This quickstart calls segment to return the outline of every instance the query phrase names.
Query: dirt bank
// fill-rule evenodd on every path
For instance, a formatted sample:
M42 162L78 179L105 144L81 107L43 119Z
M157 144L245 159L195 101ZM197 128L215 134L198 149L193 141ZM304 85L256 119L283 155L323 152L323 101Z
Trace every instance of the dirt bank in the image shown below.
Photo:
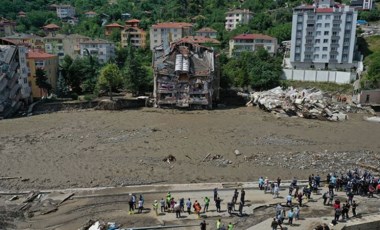
M191 111L163 110L150 108L113 112L103 111L61 112L8 120L0 120L0 177L20 177L25 179L0 180L0 190L15 189L115 186L163 182L168 183L233 181L244 181L257 180L257 176L262 176L290 178L294 176L305 179L309 173L335 171L335 167L344 168L354 168L357 163L374 164L380 153L380 125L363 121L361 114L353 114L348 121L338 123L292 118L277 118L256 108L243 108L206 111ZM161 160L171 153L177 160L170 164ZM203 160L209 152L211 157L220 155L222 159L209 159ZM240 156L235 155L236 148L241 152Z

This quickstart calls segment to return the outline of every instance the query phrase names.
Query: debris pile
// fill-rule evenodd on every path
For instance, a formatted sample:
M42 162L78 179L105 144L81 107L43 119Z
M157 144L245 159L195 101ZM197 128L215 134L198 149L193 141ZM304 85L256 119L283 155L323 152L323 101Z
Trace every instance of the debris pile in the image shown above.
M27 195L25 199L19 204L18 211L24 212L25 215L30 218L36 215L34 214L45 215L57 211L59 206L74 195L74 193L58 193L54 192L49 194L43 194L38 191L30 191ZM14 201L18 200L18 197L13 196L9 201Z
M211 162L215 164L216 166L221 167L226 167L228 165L234 163L230 160L226 159L221 155L219 154L211 155L209 152L204 159L203 158L202 162Z
M296 116L309 119L314 119L334 121L341 121L349 119L347 113L352 113L365 112L369 109L353 104L346 104L346 97L338 97L338 99L334 101L332 95L325 93L320 90L314 88L299 90L290 87L284 90L280 87L277 87L270 90L261 92L254 92L249 94L245 93L240 93L237 95L250 99L246 106L256 105L266 111L271 112L280 116L285 116L289 117Z

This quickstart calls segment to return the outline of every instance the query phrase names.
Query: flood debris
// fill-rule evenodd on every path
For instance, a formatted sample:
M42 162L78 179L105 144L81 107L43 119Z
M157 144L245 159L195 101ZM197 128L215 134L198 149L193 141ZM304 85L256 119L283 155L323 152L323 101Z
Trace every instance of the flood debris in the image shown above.
M174 157L172 154L170 154L164 158L163 157L163 161L169 163L169 164L176 161L175 155Z
M272 113L280 117L292 117L297 116L302 118L335 121L343 121L348 119L348 113L370 112L370 108L360 106L352 103L348 103L347 97L340 95L333 95L314 88L298 90L291 87L284 89L277 87L267 91L247 93L239 93L237 94L248 99L247 107L255 105L264 110Z

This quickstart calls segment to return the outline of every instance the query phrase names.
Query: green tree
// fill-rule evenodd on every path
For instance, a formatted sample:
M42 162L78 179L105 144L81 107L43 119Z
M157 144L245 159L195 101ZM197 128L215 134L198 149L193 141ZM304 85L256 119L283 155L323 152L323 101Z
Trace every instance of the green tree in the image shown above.
M69 89L63 76L62 73L61 73L58 78L57 85L57 92L56 92L58 97L64 97L68 95Z
M132 91L133 94L137 95L141 93L146 89L149 84L148 74L147 69L143 66L140 55L138 55L134 48L130 45L128 48L128 53L124 68L123 70L125 78L125 88Z
M111 63L106 65L102 68L100 72L100 76L98 80L98 86L100 90L104 90L108 89L111 101L113 99L112 96L112 91L122 86L123 81L120 70L116 64Z
M52 88L51 84L48 82L48 78L45 71L41 68L37 68L36 71L36 77L35 75L36 81L35 80L36 84L46 95L46 93L49 94Z

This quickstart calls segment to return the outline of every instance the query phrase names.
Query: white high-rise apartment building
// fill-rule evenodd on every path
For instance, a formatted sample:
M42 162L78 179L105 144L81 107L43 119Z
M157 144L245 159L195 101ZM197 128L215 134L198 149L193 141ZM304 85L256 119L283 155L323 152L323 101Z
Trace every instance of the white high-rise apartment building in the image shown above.
M315 5L302 5L295 8L293 12L292 27L291 49L290 58L293 68L308 69L306 68L327 69L343 69L355 67L354 58L354 54L356 39L356 31L357 11L350 7L345 5L335 3L331 0L319 0Z
M75 8L70 5L59 5L57 6L56 7L57 17L62 18L60 19L64 18L69 17L74 17L75 15Z
M237 9L235 10L234 10L226 12L226 18L225 29L229 31L232 30L234 30L237 26L239 24L248 24L249 20L253 18L253 13L247 9Z
M184 37L191 35L193 31L193 24L189 23L181 22L164 22L162 23L154 24L150 29L150 49L153 50L157 47L163 45L169 45L170 42L173 42L178 40Z

